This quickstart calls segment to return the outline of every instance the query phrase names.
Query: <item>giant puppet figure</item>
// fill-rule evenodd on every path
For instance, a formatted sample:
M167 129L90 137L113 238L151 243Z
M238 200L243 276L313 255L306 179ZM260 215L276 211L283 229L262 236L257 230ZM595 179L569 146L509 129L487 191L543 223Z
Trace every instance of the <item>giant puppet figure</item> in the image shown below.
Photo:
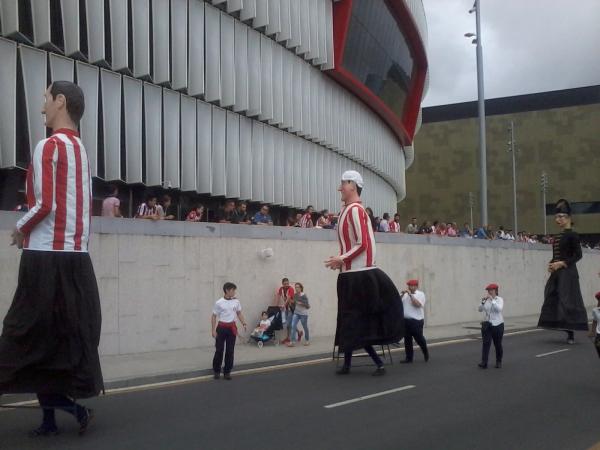
M331 256L325 263L326 267L340 271L337 281L338 309L335 343L344 354L344 365L336 372L341 375L349 374L351 366L352 352L363 347L378 367L372 375L378 376L386 373L382 362L372 346L398 342L404 336L403 306L400 296L391 279L375 265L376 245L371 222L360 199L363 183L362 175L355 171L347 171L343 173L340 187L341 199L344 205L339 215L338 232L340 256Z
M587 315L580 290L579 277L576 264L582 257L582 252L578 234L572 230L571 208L567 200L560 199L555 206L555 221L562 231L555 239L553 243L553 256L548 265L550 276L545 286L544 301L539 320L538 327L562 330L567 333L567 343L574 344L574 330L588 330Z
M29 211L17 223L13 235L13 244L22 249L17 286L13 301L4 320L0 344L0 393L36 393L43 412L43 424L31 433L35 436L56 434L55 409L60 409L72 414L79 424L79 433L85 432L93 416L92 411L73 400L97 396L104 387L98 353L101 325L101 315L98 288L88 249L91 205L91 180L87 154L77 132L78 125L84 111L84 96L82 90L72 82L56 81L45 92L42 113L45 117L46 126L52 130L51 136L36 145L27 174L27 192Z

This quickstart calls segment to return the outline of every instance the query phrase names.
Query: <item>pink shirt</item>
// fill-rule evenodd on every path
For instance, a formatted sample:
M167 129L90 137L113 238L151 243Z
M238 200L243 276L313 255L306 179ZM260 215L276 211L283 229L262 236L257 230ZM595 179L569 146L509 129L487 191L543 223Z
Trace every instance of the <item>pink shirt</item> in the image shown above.
M114 197L108 197L103 201L102 208L102 216L105 217L115 217L114 210L115 207L119 207L120 205L120 201L118 198Z

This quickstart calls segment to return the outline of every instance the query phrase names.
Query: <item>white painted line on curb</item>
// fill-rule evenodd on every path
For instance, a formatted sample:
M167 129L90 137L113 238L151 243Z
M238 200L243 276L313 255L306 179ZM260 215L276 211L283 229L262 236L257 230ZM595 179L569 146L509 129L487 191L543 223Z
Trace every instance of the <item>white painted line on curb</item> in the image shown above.
M352 399L332 404L326 405L325 404L324 408L329 409L338 407L378 397L387 395L398 392L407 390L412 389L416 387L414 384L405 386L389 390Z
M565 352L571 350L569 349L562 349L560 350L554 351L546 353L536 355L535 357L538 358L542 357L559 353Z

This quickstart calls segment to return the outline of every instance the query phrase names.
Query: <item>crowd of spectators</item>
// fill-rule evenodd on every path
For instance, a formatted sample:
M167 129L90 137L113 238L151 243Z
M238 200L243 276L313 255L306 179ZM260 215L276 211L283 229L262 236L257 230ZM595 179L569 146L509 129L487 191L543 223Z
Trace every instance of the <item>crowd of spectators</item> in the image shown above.
M401 233L490 240L501 240L530 243L552 244L554 238L550 235L539 235L522 231L516 233L511 229L506 229L501 225L496 231L492 225L473 227L465 222L461 228L456 222L422 221L420 225L416 217L412 217L403 228L399 213L392 216L386 212L380 217L374 216L372 208L366 207L374 231L384 233ZM276 224L270 214L270 208L267 204L259 205L258 210L253 213L249 210L249 204L243 201L226 200L209 218L207 208L199 203L194 204L186 211L182 211L185 222L209 222L265 226L272 226ZM179 220L179 211L169 194L158 195L151 193L145 196L145 201L139 204L134 215L135 219L164 220ZM336 229L338 216L327 210L315 211L313 205L308 205L304 211L294 213L287 218L285 225L289 227L327 229ZM118 187L110 185L108 193L102 204L102 217L123 217L119 195ZM27 211L26 203L24 197L14 211ZM582 247L600 249L600 242L593 245L583 241Z

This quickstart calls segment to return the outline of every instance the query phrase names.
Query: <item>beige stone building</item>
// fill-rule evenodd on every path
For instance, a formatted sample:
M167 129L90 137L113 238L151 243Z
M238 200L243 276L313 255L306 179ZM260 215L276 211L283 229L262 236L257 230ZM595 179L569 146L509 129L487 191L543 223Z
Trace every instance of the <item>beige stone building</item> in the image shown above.
M546 201L547 207L560 197L567 198L573 206L577 230L583 234L600 234L600 86L581 88L486 100L488 195L488 209L489 223L496 228L502 225L507 229L513 229L512 182L512 157L508 149L510 121L514 122L515 140L518 151L516 161L518 228L533 233L543 233L544 228L541 183L542 171L548 175ZM480 221L479 195L478 132L477 102L428 107L423 110L423 125L415 143L415 161L406 174L407 196L399 205L403 226L414 215L420 223L424 220L454 221L461 225L470 221L469 192L474 196L473 217L476 226ZM551 215L547 215L547 227L549 234L556 231Z

